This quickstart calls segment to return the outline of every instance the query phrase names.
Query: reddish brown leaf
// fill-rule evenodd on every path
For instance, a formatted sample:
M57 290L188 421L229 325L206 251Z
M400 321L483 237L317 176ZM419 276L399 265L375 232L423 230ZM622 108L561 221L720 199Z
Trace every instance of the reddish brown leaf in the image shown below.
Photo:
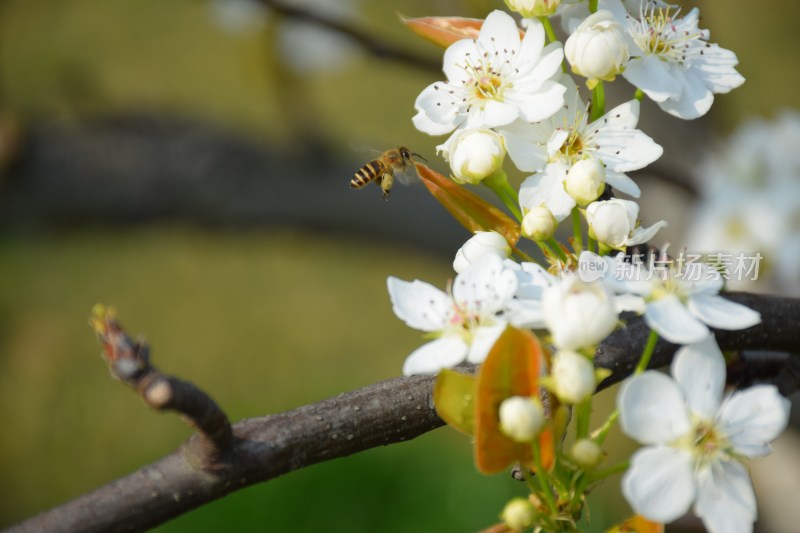
M410 29L417 34L439 46L446 48L460 39L469 38L473 39L477 37L484 21L480 19L457 17L435 17L407 18L401 16L401 21ZM520 30L520 37L524 37L524 31Z

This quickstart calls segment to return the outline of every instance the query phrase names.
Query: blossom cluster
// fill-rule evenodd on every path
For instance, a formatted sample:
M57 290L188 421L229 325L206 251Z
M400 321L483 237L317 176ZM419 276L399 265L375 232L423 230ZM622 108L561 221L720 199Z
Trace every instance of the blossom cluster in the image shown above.
M445 80L432 83L417 97L413 122L418 129L433 136L450 135L437 149L449 164L453 184L435 186L435 196L474 234L456 253L453 265L456 275L444 291L420 280L387 279L394 313L409 326L422 331L429 340L406 358L403 374L440 374L436 399L440 415L463 431L474 432L479 467L492 462L492 472L510 456L538 475L528 498L511 500L501 516L508 530L575 531L589 486L622 471L622 492L640 519L660 523L676 520L692 508L710 532L750 531L756 516L755 495L742 459L769 454L769 444L787 425L789 405L773 385L761 385L726 395L726 363L712 330L741 330L759 325L760 313L723 296L725 277L714 265L694 262L691 270L670 260L665 250L649 252L651 261L636 265L645 275L625 276L631 266L628 247L649 243L666 222L641 225L638 203L617 194L638 198L642 192L627 173L647 167L661 156L664 149L638 127L641 101L646 95L665 112L688 121L708 113L715 96L742 85L735 54L711 42L709 31L700 28L697 8L683 15L678 8L655 0L506 0L509 9L522 17L520 25L508 11L491 11L476 32L467 19L426 20L422 34L448 28L433 40L447 45L443 61ZM650 333L633 375L621 386L615 413L590 433L592 395L610 372L594 364L599 345L634 316L641 316ZM606 459L601 445L617 420L621 431L644 445L627 463L600 471L597 467ZM681 346L672 363L670 376L647 369L659 339ZM631 99L606 108L604 85L620 76L636 87ZM494 191L515 220L470 193L447 193L455 187L480 184ZM466 363L482 365L473 391L472 377L453 378L452 369ZM516 189L509 183L503 168L509 161L527 176ZM556 229L570 217L572 234L565 245L555 239ZM572 408L576 438L568 451L563 441ZM559 17L568 36L563 44L556 39L550 17ZM523 249L526 244L540 247L544 259L536 261ZM515 374L532 376L533 383L515 383ZM592 93L587 102L576 79Z

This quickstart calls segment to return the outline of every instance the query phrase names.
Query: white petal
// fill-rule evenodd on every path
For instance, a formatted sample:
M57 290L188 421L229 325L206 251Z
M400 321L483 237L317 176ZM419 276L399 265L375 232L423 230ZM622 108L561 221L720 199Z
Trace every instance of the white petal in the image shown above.
M518 85L523 85L532 81L551 80L560 70L564 55L563 50L560 43L555 42L547 45L542 51L541 56L534 65L533 69L527 72L521 69L524 74L518 79ZM516 64L519 65L526 58L520 57Z
M615 189L623 193L636 198L640 197L641 191L636 183L631 178L624 174L607 169L606 174L606 182Z
M646 308L646 304L643 298L630 294L621 294L615 296L615 305L618 313L626 312L634 312L638 314L643 314Z
M682 516L688 511L696 496L696 487L692 471L692 458L686 451L668 447L658 447L639 450L633 455L630 468L622 479L623 494L635 512L653 521L664 523L673 521Z
M499 255L489 254L480 258L472 264L455 278L452 289L453 300L460 309L476 314L481 317L489 317L504 309L506 302L512 298L517 288L517 278L513 271L504 268L503 261Z
M669 98L678 98L681 93L681 86L671 75L665 63L653 55L646 55L640 58L631 59L626 65L623 75L630 83L644 91L648 97L657 102L663 102Z
M641 226L634 229L626 244L629 246L646 243L652 239L661 228L667 227L668 223L662 220L647 228Z
M506 328L506 322L499 321L491 326L481 327L473 331L474 336L470 345L467 360L469 363L479 364L483 362L496 341Z
M448 323L452 314L452 301L445 293L429 284L418 280L408 282L389 276L387 283L389 293L393 306L394 313L410 327L429 332L442 330Z
M697 501L694 507L694 511L702 520L705 527L712 533L726 533L751 532L757 514L755 497L750 479L746 470L740 463L734 461L713 463L707 468L701 469L697 474Z
M620 426L623 432L643 444L654 444L671 442L686 434L691 428L689 413L681 390L677 383L666 375L653 371L647 371L642 374L629 379L621 387L617 397L617 404L620 414Z
M504 315L515 327L521 328L540 329L545 327L544 315L542 309L541 301L512 299L507 305L507 309Z
M646 323L668 341L677 344L688 344L701 341L709 334L708 328L691 313L680 301L676 296L669 294L648 304L645 313Z
M784 430L788 422L790 407L790 402L778 392L777 388L771 385L758 385L731 395L723 404L719 417L719 425L728 437L735 451L744 456L753 457L767 455L771 450L769 443L779 436Z
M661 108L672 115L680 118L688 120L697 118L706 114L715 100L712 92L694 72L681 69L676 67L670 70L681 86L681 93L679 97L675 98L671 98L658 103Z
M640 111L640 104L638 100L634 99L619 105L611 110L601 117L590 124L586 129L607 128L615 130L631 130L636 128L638 122Z
M548 156L555 154L559 151L569 137L569 131L562 128L560 128L553 131L550 137L548 138L546 146Z
M726 299L718 295L695 294L690 297L687 304L690 311L702 321L712 327L729 330L735 330L749 328L761 322L761 317L759 313L745 306Z
M715 93L726 93L733 89L738 87L744 83L745 79L733 68L739 63L735 53L729 50L722 48L715 44L711 45L703 49L702 61L694 60L692 64L692 68L710 90Z
M564 86L552 81L547 80L537 84L540 86L535 89L527 89L524 87L515 87L506 91L506 100L519 108L522 118L531 123L540 121L550 117L560 109L563 105L563 95L566 90Z
M692 411L707 420L714 420L721 402L726 380L726 366L724 358L712 334L708 337L700 342L688 345L679 349L671 365L671 373L683 392L689 407Z
M468 352L468 346L458 335L445 336L425 344L410 354L404 363L403 370L403 375L434 374L444 368L450 368L464 361Z
M462 39L457 41L447 48L444 55L443 64L443 70L448 80L452 85L459 86L468 76L465 72L464 67L470 57L476 58L480 57L481 53L474 40L470 39Z
M552 163L547 166L544 172L530 176L521 184L519 198L521 206L528 208L545 205L550 210L558 221L564 220L576 205L574 199L565 191L563 182L568 168L562 163Z
M639 130L607 130L601 130L601 134L597 136L596 141L598 147L596 155L606 163L610 169L619 172L624 172L641 169L658 159L663 153L663 148L650 137Z
M519 28L513 18L508 14L500 10L493 10L486 18L482 26L477 39L480 46L492 55L496 50L501 52L505 49L517 52L520 50L520 39Z
M547 153L545 147L549 132L544 130L540 124L529 124L521 119L509 125L504 127L500 132L504 139L508 154L517 168L523 171L534 172L543 170L547 162Z
M519 53L516 59L519 66L526 66L526 64L534 65L540 58L545 45L545 33L543 25L538 19L532 19L527 25L524 36L522 40Z
M518 106L511 103L501 102L494 100L487 100L483 105L482 109L474 107L467 119L466 127L477 129L483 127L489 128L507 125L513 122L519 117L520 110Z
M455 88L443 82L435 82L424 89L415 102L415 107L418 112L412 119L415 126L419 130L432 135L441 135L451 131L465 119L460 105L452 105L453 98L448 91Z

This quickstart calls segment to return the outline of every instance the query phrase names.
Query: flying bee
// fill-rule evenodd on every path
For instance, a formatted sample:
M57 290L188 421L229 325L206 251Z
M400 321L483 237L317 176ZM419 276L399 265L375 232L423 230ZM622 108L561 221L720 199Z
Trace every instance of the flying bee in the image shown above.
M380 186L383 192L383 199L388 200L395 178L402 183L408 183L417 177L416 170L412 157L418 157L424 160L420 155L412 152L407 147L401 146L384 152L377 158L367 163L355 173L350 182L350 187L358 190L374 180Z

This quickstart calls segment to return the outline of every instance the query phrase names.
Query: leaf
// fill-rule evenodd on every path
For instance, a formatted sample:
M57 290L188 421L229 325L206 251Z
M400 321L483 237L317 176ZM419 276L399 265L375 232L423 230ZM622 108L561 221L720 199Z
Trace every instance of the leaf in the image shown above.
M439 374L434 389L434 405L437 413L449 426L469 435L474 434L474 411L476 387L476 377L449 369L442 369Z
M511 247L515 247L520 237L520 226L500 209L448 178L420 163L416 163L417 172L430 193L450 212L453 217L472 233L479 231L487 231L494 230L505 237Z
M465 38L476 39L484 21L480 19L457 17L434 17L408 18L401 16L401 21L415 33L439 46L446 48L457 41ZM520 29L520 37L524 36L524 32Z
M606 533L664 533L664 528L663 524L651 521L639 515L635 515L622 523L609 529Z
M498 473L507 469L514 464L519 463L534 470L531 445L516 442L505 436L499 429L499 407L504 399L514 396L537 396L539 391L537 386L542 358L542 350L536 337L532 332L509 326L498 339L484 362L478 377L476 412L475 417L475 452L476 464L479 471L486 474Z

